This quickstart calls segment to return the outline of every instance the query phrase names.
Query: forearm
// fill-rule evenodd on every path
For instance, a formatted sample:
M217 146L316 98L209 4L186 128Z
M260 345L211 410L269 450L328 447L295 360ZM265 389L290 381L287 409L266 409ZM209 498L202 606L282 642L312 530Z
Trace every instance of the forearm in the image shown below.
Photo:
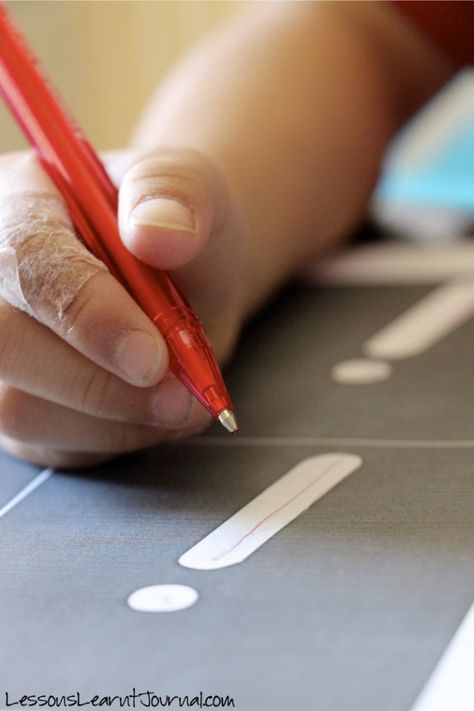
M378 175L381 156L390 138L411 112L449 76L450 68L415 36L409 27L381 3L267 3L254 7L187 58L158 93L143 120L134 142L140 146L166 145L191 147L205 154L218 165L238 197L248 226L247 273L249 283L246 312L262 300L275 286L310 256L322 251L353 229L363 212ZM423 77L399 72L405 62L410 74L410 63L424 62Z

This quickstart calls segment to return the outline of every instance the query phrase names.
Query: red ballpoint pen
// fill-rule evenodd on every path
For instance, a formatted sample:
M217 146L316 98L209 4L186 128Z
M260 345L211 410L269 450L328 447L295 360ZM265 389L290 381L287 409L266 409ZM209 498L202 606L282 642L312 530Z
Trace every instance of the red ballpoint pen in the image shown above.
M57 98L40 72L36 61L10 19L4 6L0 3L0 92L27 138L36 151L40 163L61 193L67 205L78 235L94 255L102 260L153 322L166 341L170 355L170 368L204 406L231 432L238 430L233 407L218 366L199 320L166 272L152 269L133 256L122 243L119 235L117 217L118 193L95 152L61 106Z

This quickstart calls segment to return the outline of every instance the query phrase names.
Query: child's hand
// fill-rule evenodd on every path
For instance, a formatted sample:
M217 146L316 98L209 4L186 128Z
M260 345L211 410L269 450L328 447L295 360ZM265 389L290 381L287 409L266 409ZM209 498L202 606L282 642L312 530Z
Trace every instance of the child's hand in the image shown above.
M377 177L383 151L397 128L455 71L449 61L387 3L258 3L192 54L161 87L134 136L142 157L121 156L132 164L120 185L120 230L126 245L137 257L154 266L171 270L201 318L221 360L229 355L243 320L300 266L349 234L363 214ZM82 465L202 429L209 418L179 383L167 376L167 351L160 335L129 296L75 238L63 203L30 154L4 157L0 162L0 382L0 438L5 449L31 461L52 465Z
M0 161L0 443L8 452L42 465L81 466L201 430L211 418L167 369L168 357L165 343L153 324L120 285L75 237L64 202L31 153L6 155ZM120 230L125 243L136 256L154 267L175 271L175 277L202 318L220 361L229 354L241 322L241 310L235 295L239 293L241 229L236 208L217 172L199 156L185 151L162 151L140 157L117 153L109 163L114 177L128 165L120 187Z

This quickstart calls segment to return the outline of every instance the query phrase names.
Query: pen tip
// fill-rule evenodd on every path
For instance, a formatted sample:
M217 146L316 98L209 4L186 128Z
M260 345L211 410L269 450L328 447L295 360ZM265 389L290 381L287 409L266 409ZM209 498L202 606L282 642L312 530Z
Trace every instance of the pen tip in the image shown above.
M226 409L219 414L218 418L221 424L225 427L228 432L232 433L236 433L238 430L238 426L236 418L232 410Z

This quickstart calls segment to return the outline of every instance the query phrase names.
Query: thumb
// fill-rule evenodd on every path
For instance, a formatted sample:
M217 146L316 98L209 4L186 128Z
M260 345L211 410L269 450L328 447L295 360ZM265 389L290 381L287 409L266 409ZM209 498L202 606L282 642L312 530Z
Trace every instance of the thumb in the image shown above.
M195 152L181 149L160 150L136 160L124 175L119 192L119 224L121 236L126 246L136 257L158 269L174 270L185 266L202 252L211 234L225 222L228 208L227 192L217 172L205 159Z

